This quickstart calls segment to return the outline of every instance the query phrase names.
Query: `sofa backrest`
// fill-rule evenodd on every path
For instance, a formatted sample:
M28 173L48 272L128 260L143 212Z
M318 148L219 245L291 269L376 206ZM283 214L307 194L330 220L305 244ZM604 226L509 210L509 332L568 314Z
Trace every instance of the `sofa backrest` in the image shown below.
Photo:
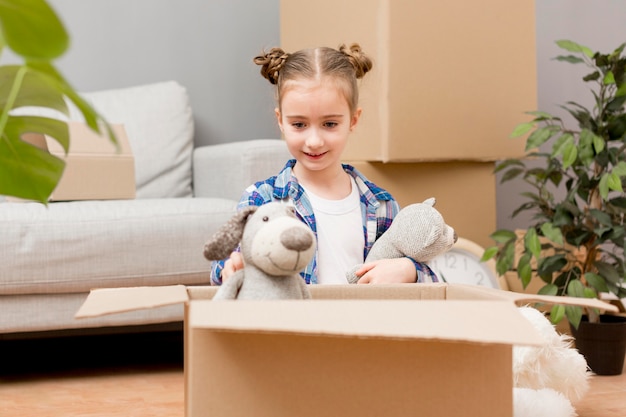
M175 81L162 82L125 88L83 93L80 94L110 123L124 124L135 160L136 198L192 197L192 157L194 128L193 117L187 90ZM75 107L70 106L70 120L83 120L81 115Z

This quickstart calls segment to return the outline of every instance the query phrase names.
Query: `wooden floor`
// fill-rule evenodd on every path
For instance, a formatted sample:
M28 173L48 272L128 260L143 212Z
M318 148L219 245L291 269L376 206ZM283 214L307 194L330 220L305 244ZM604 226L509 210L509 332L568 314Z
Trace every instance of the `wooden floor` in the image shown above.
M0 341L0 417L29 416L64 417L80 416L99 417L143 417L182 416L184 412L184 393L182 339L180 332L166 332L152 334L107 336L18 341ZM592 376L590 394L575 404L579 417L622 417L626 415L626 373L619 376Z

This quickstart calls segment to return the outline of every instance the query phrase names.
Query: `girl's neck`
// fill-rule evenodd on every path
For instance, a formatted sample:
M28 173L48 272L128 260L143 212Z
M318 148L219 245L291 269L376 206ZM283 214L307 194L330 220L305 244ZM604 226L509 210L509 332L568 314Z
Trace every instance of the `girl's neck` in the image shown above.
M298 169L298 163L294 168L294 174L302 186L319 197L330 200L339 200L348 196L351 191L351 183L349 174L344 171L340 164L337 169L321 171L302 171Z

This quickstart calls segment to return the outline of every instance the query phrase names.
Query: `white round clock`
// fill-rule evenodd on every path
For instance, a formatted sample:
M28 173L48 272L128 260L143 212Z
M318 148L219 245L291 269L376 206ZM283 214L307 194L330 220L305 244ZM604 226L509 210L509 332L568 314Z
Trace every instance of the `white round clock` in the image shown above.
M465 284L486 286L492 288L504 288L503 284L496 273L495 262L493 259L485 262L480 261L483 254L484 250L481 246L469 240L459 237L454 246L447 252L440 255L428 262L428 264L437 275L441 282Z

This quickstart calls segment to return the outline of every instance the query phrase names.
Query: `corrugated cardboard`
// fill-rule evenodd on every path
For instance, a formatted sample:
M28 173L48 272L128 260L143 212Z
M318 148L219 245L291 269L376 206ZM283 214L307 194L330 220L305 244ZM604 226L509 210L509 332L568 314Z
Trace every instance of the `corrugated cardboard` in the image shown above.
M110 125L117 138L119 149L107 136L101 136L89 128L86 124L78 122L69 122L70 142L70 148L67 156L59 143L46 135L44 145L50 153L65 160L66 166L60 181L51 196L50 201L91 200L122 199L135 199L135 176L134 159L126 132L123 126L114 124Z
M526 120L523 112L537 108L535 25L535 0L523 0L504 3L500 0L449 1L329 0L282 0L281 5L281 46L287 53L306 48L325 46L336 48L342 43L358 42L374 63L373 69L360 81L360 104L363 109L362 117L344 153L351 160L408 162L419 161L464 160L491 161L524 155L523 140L508 140L509 134L517 124Z
M313 300L214 302L210 300L218 288L177 286L98 290L91 293L76 316L83 318L175 303L185 302L185 346L186 416L193 417L212 415L233 417L354 416L512 416L512 344L541 345L542 339L530 323L520 315L514 305L539 299L548 303L551 298L469 286L438 284L366 285L310 286ZM615 308L595 300L603 308ZM561 302L564 297L551 297Z

